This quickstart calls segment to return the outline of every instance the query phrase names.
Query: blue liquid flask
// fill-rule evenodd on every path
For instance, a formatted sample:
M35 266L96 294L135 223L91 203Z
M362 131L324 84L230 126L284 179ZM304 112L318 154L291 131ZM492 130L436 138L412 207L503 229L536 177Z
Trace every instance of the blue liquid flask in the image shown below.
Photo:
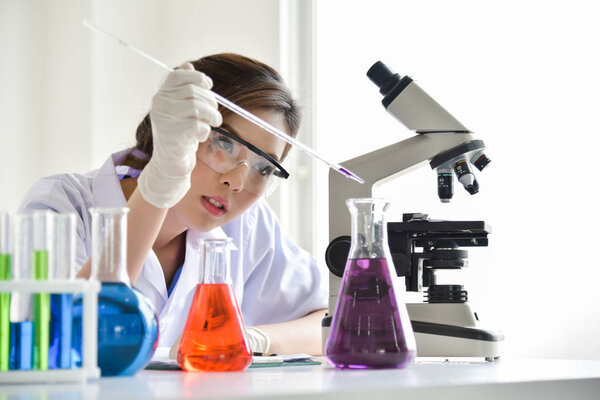
M98 362L102 376L128 376L133 375L147 364L155 351L158 340L158 322L152 305L142 293L123 282L103 282L98 299ZM81 298L77 297L74 304L74 314L73 321L76 334L73 339L73 347L75 351L74 360L76 365L81 365L82 338L81 334L82 314L82 303Z
M98 364L102 376L124 376L133 375L149 362L158 344L158 321L152 305L142 293L130 286L126 268L126 217L128 209L91 209L93 230L92 243L92 276L101 281L102 285L98 300ZM75 299L73 313L74 334L73 339L74 354L73 359L75 365L80 365L82 345L81 329L82 321L82 300L80 296Z

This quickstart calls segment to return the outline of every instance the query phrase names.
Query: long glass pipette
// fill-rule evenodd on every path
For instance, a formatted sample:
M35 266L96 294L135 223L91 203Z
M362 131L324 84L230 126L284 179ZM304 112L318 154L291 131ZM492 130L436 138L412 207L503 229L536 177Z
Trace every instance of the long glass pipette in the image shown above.
M232 102L216 93L212 92L215 96L217 102L228 109L267 131L277 137L294 146L300 150L323 162L333 169L340 173L346 177L354 180L362 184L365 181L347 169L338 164L329 162L309 147L305 145L258 117ZM83 25L100 34L130 49L169 72L174 71L169 66L135 47L125 42L95 25L86 19L83 19Z

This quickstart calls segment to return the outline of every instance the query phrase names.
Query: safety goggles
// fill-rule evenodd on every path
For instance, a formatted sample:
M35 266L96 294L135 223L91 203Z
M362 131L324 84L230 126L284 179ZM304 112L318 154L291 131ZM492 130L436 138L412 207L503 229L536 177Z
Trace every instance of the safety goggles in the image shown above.
M270 182L281 179L287 179L289 174L275 159L255 146L221 128L213 127L208 139L199 146L199 159L216 172L223 173L239 168L243 171L243 186L245 190L260 196L267 190Z

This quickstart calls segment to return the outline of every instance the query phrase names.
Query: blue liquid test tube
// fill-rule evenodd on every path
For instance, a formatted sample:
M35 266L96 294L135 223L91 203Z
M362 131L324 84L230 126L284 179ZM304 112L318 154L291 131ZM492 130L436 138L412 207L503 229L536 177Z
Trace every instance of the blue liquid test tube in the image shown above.
M28 293L13 292L11 296L10 309L10 339L9 370L28 370L32 368L33 328L31 317L32 296ZM31 213L15 214L12 226L14 245L11 274L14 281L33 279L33 217Z
M10 370L31 370L32 368L33 331L33 322L29 320L18 322L10 322L10 343L9 366Z
M73 295L69 293L57 293L51 294L50 303L50 330L49 369L71 369L71 356L73 301ZM74 278L75 254L75 230L76 218L74 213L56 214L54 222L54 256L49 275L50 280L69 280Z

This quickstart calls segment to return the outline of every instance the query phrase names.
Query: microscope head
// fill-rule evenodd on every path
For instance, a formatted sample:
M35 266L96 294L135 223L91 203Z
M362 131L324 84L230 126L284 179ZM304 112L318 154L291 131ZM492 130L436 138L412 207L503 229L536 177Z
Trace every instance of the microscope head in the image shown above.
M402 76L394 72L379 60L368 70L367 75L372 82L380 88L380 93L384 96L382 103L385 109L406 127L421 135L427 135L431 140L430 147L439 147L439 153L430 158L430 167L437 171L438 185L438 196L442 202L447 203L453 196L453 174L471 195L476 194L479 190L479 185L470 165L474 165L480 172L489 164L490 160L484 153L485 147L483 141L475 139L450 148L435 144L443 135L472 133L458 121L425 92L408 76Z

